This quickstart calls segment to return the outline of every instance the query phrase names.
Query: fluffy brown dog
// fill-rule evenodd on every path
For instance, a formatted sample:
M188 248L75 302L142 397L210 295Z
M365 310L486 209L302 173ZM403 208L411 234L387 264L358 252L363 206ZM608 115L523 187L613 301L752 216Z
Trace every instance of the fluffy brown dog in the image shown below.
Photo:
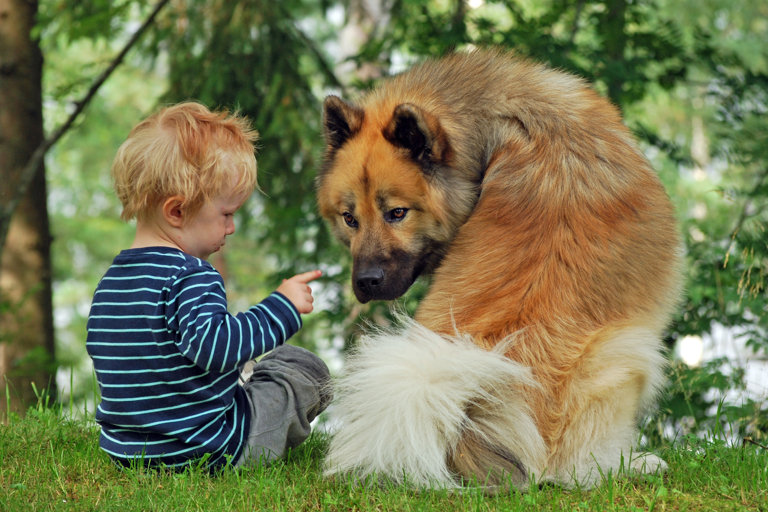
M638 415L653 402L663 378L662 333L675 306L680 285L680 247L673 208L660 183L612 105L577 78L497 51L481 50L428 61L383 83L355 105L332 96L325 99L326 162L318 177L318 205L337 237L349 247L353 258L353 287L359 301L399 298L420 274L433 273L433 282L414 319L395 332L377 332L361 340L336 388L341 426L332 441L326 463L326 472L384 476L418 485L454 486L473 480L489 485L510 483L524 488L531 479L589 486L619 467L641 471L663 470L664 462L652 454L632 454Z

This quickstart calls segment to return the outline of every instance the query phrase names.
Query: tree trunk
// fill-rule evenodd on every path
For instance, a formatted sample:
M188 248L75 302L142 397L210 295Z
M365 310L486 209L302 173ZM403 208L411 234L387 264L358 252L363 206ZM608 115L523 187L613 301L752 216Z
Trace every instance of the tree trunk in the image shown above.
M626 23L627 11L627 0L611 0L605 4L607 9L600 24L602 28L605 50L608 60L607 64L608 68L605 78L608 90L608 96L620 110L623 104L625 77L620 71L625 60L625 53L627 45Z
M36 391L55 394L55 379L50 248L46 185L44 167L42 163L12 219L0 261L0 376L8 392L6 397L12 411L23 412L37 400ZM0 0L0 203L7 205L18 186L20 173L36 149L44 141L41 85L43 60L38 41L31 37L38 6L37 0ZM4 416L7 410L4 405L0 410L0 416Z

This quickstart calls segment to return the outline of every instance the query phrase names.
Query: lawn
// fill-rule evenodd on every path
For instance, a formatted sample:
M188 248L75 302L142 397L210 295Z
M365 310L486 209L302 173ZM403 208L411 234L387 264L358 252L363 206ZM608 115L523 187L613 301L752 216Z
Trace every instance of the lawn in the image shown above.
M715 439L686 438L659 452L669 462L669 470L664 476L651 476L633 480L607 475L602 485L590 491L565 489L553 486L533 487L526 492L511 491L495 496L487 496L476 489L454 492L439 490L417 491L400 487L365 486L350 482L323 479L320 468L327 440L324 435L315 435L285 459L267 468L256 468L213 475L199 468L177 473L141 470L119 470L98 447L98 427L83 420L67 420L59 408L35 407L22 417L12 416L6 424L0 425L0 511L68 510L190 511L408 511L412 510L465 511L579 510L728 511L744 510L768 511L768 449L749 442L734 447Z

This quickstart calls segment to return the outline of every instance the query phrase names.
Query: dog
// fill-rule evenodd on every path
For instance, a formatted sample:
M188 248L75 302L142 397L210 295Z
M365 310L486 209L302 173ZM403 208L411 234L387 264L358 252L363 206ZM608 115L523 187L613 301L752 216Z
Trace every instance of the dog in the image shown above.
M611 471L653 472L665 469L664 460L650 453L633 453L639 416L653 406L664 379L665 357L661 337L677 306L681 287L682 253L674 210L666 192L613 105L579 78L497 49L481 49L428 60L383 82L354 103L329 95L324 102L325 159L316 179L318 209L335 236L351 250L353 291L360 302L398 299L420 275L431 275L430 286L413 319L403 319L401 327L372 332L360 339L336 385L336 408L341 425L332 438L324 465L326 474L383 478L420 487L455 487L474 483L490 489L511 486L524 489L533 482L590 487Z

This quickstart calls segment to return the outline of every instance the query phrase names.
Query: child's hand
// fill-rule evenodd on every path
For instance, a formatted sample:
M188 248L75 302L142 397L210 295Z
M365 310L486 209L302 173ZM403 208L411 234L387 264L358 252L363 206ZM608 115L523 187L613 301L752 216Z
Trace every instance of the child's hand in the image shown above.
M312 312L313 308L313 302L312 291L308 284L309 282L318 278L323 274L319 269L296 275L288 279L284 280L277 290L290 300L301 314L306 314Z

